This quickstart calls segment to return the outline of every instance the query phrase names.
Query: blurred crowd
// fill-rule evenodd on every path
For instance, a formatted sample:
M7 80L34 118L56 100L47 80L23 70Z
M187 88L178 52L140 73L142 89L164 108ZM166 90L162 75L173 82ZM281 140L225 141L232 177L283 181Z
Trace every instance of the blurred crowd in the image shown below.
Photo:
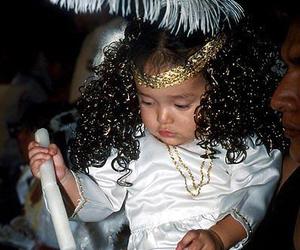
M27 150L28 143L37 129L43 127L49 130L51 140L65 149L64 155L67 161L67 148L66 144L74 129L76 120L76 112L74 105L79 95L79 87L89 75L94 59L100 48L99 39L105 25L111 23L118 23L115 18L111 17L105 9L99 13L91 14L79 14L59 8L46 0L36 0L20 1L1 1L0 6L1 13L0 18L1 35L0 44L0 159L0 249L59 249L49 214L44 205L40 186L32 177L28 167ZM81 249L91 249L86 246L98 249L112 245L110 238L106 238L101 241L95 240L101 231L107 231L105 235L115 235L114 228L110 226L101 226L96 223L81 224L71 221L72 232L76 234L76 241ZM125 218L122 211L119 215L120 226L124 223Z

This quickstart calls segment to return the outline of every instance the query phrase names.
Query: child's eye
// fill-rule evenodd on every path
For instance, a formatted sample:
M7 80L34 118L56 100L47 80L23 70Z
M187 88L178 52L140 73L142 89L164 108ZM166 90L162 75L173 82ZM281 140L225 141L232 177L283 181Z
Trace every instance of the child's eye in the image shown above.
M191 106L188 104L182 105L180 104L175 104L175 108L176 107L179 109L187 109Z
M145 105L149 106L153 104L153 102L149 101L141 100L141 103Z

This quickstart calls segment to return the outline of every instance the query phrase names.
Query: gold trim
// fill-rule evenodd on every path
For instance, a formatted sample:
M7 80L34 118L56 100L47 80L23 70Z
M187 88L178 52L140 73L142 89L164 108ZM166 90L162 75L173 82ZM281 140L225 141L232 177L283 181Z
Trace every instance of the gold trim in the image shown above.
M77 187L80 195L80 199L79 197L77 205L75 208L71 216L70 217L71 219L75 218L78 213L84 206L87 202L87 198L85 196L83 189L81 178L79 175L71 170L72 175L73 175L76 182Z
M156 89L169 87L181 84L181 83L190 78L194 77L197 73L201 72L208 62L216 57L217 54L223 46L226 40L226 36L222 33L217 36L212 40L206 43L203 47L188 58L186 65L182 66L182 65L178 66L164 72L155 75L151 75L144 73L140 72L134 64L133 67L133 76L136 84L147 87L155 88Z

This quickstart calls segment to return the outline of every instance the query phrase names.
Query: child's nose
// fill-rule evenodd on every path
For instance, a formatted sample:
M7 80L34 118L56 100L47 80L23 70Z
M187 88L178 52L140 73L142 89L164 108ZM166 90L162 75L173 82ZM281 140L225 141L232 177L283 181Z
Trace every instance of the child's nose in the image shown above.
M157 115L157 121L162 124L172 123L173 119L171 114L170 113L167 108L160 108Z

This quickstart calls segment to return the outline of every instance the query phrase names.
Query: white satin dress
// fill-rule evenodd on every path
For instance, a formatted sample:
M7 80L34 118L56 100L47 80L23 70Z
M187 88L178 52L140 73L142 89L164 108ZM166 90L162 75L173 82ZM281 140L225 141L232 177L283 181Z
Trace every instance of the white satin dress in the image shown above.
M115 211L119 211L124 202L126 215L129 221L131 233L127 250L148 250L153 249L174 250L177 244L190 229L208 229L227 215L231 215L242 224L248 233L247 237L230 249L241 249L249 236L264 216L266 209L279 178L282 157L279 150L273 150L269 155L264 146L256 146L253 138L248 140L247 158L242 163L229 165L225 163L225 150L220 147L215 148L221 152L214 161L210 174L210 183L203 186L199 195L194 197L187 192L184 179L172 162L166 146L147 132L146 136L140 139L141 154L138 160L131 163L130 167L133 172L126 180L134 184L130 187L119 186L115 181L123 175L113 170L110 164L114 156L110 157L102 168L89 167L90 177L83 174L75 174L76 179L81 193L81 200L74 213L74 218L86 221L101 221ZM199 157L205 152L197 144L197 139L192 142L177 147L180 156L193 173L196 183L200 178L199 168L203 159ZM209 165L207 161L204 166L206 170Z

